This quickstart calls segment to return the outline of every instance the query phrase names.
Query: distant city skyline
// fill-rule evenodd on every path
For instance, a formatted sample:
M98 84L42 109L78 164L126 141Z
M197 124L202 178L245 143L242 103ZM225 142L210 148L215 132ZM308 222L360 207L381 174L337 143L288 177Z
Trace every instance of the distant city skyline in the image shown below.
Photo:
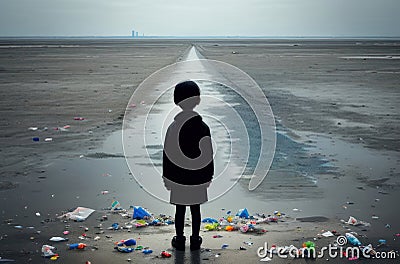
M143 33L147 36L230 36L319 37L369 37L373 36L384 37L400 37L400 17L398 13L400 9L400 1L396 0L245 0L230 1L224 0L217 1L205 0L199 1L177 0L166 1L158 0L149 1L143 0L132 1L128 0L88 0L84 1L74 0L0 0L0 37L17 36L131 36L132 31L138 29L139 38Z

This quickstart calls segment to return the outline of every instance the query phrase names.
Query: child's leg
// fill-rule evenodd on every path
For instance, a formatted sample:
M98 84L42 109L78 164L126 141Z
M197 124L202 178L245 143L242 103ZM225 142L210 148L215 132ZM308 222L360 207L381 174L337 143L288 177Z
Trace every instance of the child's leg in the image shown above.
M179 236L183 236L184 234L184 222L185 218L186 206L184 205L176 205L175 219L175 223L176 235Z
M200 229L201 221L200 204L195 204L197 205L192 205L190 206L192 219L192 237L198 237Z

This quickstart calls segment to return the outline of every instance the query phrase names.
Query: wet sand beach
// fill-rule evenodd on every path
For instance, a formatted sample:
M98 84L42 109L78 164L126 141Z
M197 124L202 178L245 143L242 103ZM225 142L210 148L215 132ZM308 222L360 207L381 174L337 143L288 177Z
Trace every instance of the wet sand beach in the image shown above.
M65 242L55 243L60 263L126 263L129 257L133 262L172 263L229 263L235 260L245 263L257 263L260 259L255 251L265 244L301 246L304 241L313 240L319 248L333 242L335 238L316 238L325 230L337 230L341 235L350 230L357 232L363 244L377 246L380 238L388 242L380 247L381 251L399 250L397 202L399 198L399 111L397 107L399 100L400 61L399 42L378 40L105 40L0 40L1 179L0 192L2 207L0 231L0 257L14 260L18 263L45 263L53 261L41 257L40 248L52 236L61 235L67 224L71 224L68 244L81 242L78 238L88 226L86 251L67 251ZM231 64L246 72L257 82L267 97L275 117L277 131L275 156L268 176L254 192L247 191L248 179L242 179L226 194L202 206L202 216L218 218L245 207L253 214L272 214L276 210L287 214L276 223L260 225L268 232L260 235L221 231L202 232L204 249L200 252L180 254L171 250L170 240L174 233L173 225L118 231L106 230L113 222L126 223L130 220L103 210L117 199L126 210L132 205L142 206L155 214L173 215L173 207L149 194L135 180L126 163L121 140L122 121L131 96L139 84L152 73L167 65L185 60L193 45L198 56ZM114 242L132 237L155 251L147 256L139 252L124 254L113 250ZM85 221L64 223L55 218L63 212L78 206L91 207L97 211ZM141 111L147 109L152 90L132 108L140 121ZM366 222L371 226L352 227L342 223L341 219L347 221L350 215ZM150 152L155 163L159 160L159 146L154 145ZM163 249L172 252L171 260L157 257ZM99 240L94 241L99 223L106 229ZM161 102L156 111L165 111L172 102ZM240 98L226 95L227 102L241 104ZM225 96L224 91L215 91L211 84L205 91ZM387 260L363 260L369 263L391 263ZM329 258L329 262L340 263L348 260ZM291 259L290 263L305 263L305 259ZM275 256L272 261L276 263L288 262ZM110 214L107 221L99 221L104 214ZM138 168L146 170L146 164L137 164ZM222 244L230 244L226 249L221 249ZM315 261L326 262L327 257ZM219 233L222 238L212 238ZM190 234L189 225L185 230Z

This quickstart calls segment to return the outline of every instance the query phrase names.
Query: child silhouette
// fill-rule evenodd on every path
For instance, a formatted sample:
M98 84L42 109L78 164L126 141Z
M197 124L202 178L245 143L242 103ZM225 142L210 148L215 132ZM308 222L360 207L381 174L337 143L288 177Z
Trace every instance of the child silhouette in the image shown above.
M163 179L167 190L170 190L170 203L176 205L175 220L175 224L176 236L173 237L171 244L177 250L184 250L186 238L184 235L184 222L186 206L190 206L192 221L192 235L190 238L190 250L199 250L203 239L199 235L201 221L200 204L204 203L208 201L207 190L211 182L214 173L213 154L211 139L210 129L202 120L201 116L193 110L200 102L200 90L197 84L192 81L184 81L176 85L174 91L174 103L183 110L175 116L174 120L168 128L165 138L163 154Z

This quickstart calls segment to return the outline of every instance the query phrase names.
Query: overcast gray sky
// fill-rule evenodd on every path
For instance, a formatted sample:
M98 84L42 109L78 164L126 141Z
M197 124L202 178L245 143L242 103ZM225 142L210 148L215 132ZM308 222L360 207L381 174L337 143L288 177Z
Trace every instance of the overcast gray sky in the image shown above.
M229 0L76 0L0 0L0 36L119 36L130 35L132 28L147 35L183 35L187 36L212 35L226 35L289 36L400 36L400 0Z

